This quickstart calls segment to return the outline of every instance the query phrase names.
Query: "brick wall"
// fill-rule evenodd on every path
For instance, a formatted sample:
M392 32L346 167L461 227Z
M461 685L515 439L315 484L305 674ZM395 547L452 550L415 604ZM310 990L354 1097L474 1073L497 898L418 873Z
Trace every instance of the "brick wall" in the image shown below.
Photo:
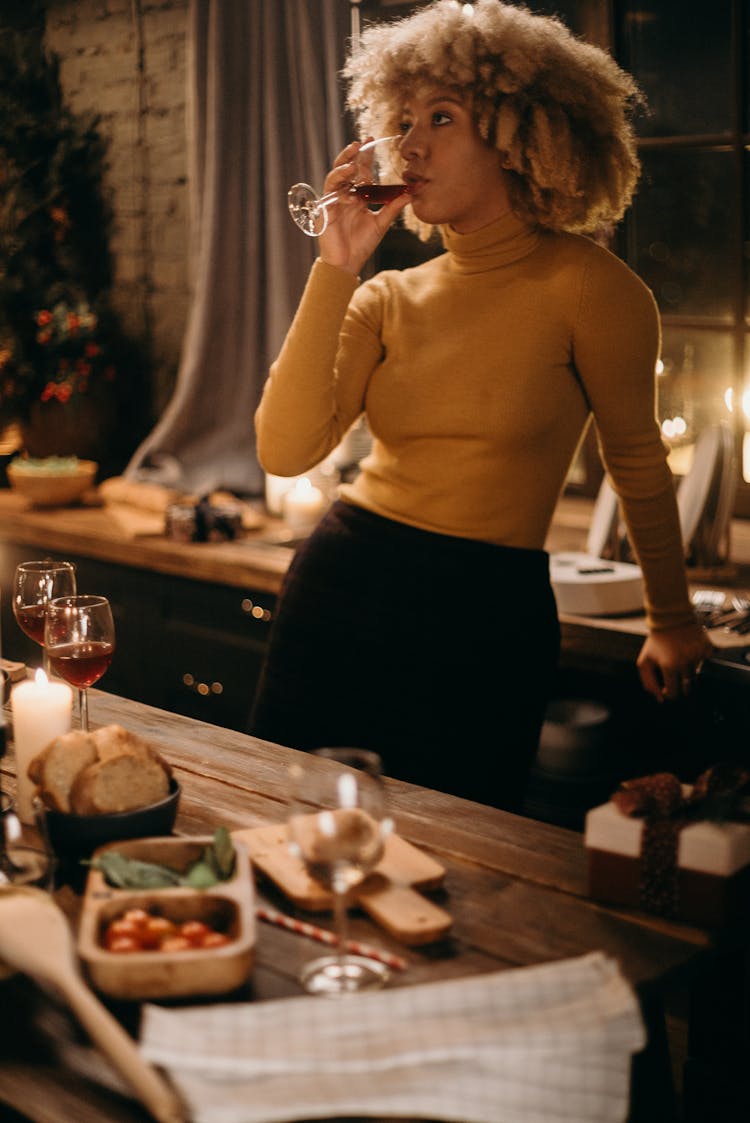
M190 298L188 267L188 198L185 132L186 24L188 0L46 0L46 43L60 57L60 75L65 97L73 112L100 114L100 132L109 143L106 185L114 212L113 251L115 270L113 301L128 331L146 342L153 358L153 409L158 416L168 399L177 369Z

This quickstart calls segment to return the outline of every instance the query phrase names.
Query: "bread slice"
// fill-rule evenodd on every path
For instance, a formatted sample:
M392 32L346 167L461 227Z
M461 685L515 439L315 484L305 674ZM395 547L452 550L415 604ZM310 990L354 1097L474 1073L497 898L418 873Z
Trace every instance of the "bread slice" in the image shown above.
M112 724L100 728L92 734L99 759L105 761L126 753L136 755L142 759L156 761L165 769L168 777L172 775L171 768L153 745L138 735L129 731L117 724Z
M38 793L45 805L52 810L86 815L129 810L157 802L168 794L172 770L155 747L144 739L118 725L109 725L91 733L72 731L55 739L33 758L28 767L29 778L37 785Z
M121 812L153 804L166 797L169 790L169 778L162 764L150 756L127 750L91 764L78 773L70 791L70 808L75 814L86 815Z
M71 731L52 740L47 747L33 758L27 769L28 777L39 786L39 793L45 805L55 811L71 812L70 792L75 779L80 772L98 759L95 743L91 735L78 731Z

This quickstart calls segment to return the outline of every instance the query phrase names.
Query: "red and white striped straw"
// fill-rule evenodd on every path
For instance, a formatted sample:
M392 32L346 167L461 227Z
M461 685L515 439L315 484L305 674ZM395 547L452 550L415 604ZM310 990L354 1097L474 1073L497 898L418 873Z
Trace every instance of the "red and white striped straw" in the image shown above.
M303 935L330 946L338 945L338 937L330 931L286 915L266 906L256 906L256 916L260 919L292 932ZM398 955L355 940L347 940L346 951L375 960L397 970L405 970L408 966L407 961Z

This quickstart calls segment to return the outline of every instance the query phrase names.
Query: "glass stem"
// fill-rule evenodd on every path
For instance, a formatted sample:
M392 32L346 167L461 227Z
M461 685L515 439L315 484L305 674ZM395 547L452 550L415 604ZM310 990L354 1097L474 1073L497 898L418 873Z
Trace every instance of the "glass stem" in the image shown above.
M52 674L48 650L44 644L42 648L43 654L43 668L48 680L51 680Z
M339 967L341 978L345 979L345 959L347 954L348 934L348 906L346 892L334 891L334 921L337 940L336 952L339 963Z
M87 692L84 688L78 691L79 695L80 727L83 732L89 732L88 708Z

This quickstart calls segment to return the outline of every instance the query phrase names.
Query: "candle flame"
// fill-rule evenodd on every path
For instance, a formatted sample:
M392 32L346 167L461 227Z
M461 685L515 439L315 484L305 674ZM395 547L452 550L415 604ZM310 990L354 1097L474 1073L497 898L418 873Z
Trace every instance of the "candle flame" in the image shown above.
M305 497L311 494L312 490L312 484L310 478L303 476L296 481L293 491L295 496L300 497Z
M45 672L42 668L38 668L35 673L35 682L40 685L44 685L48 684L48 677Z

